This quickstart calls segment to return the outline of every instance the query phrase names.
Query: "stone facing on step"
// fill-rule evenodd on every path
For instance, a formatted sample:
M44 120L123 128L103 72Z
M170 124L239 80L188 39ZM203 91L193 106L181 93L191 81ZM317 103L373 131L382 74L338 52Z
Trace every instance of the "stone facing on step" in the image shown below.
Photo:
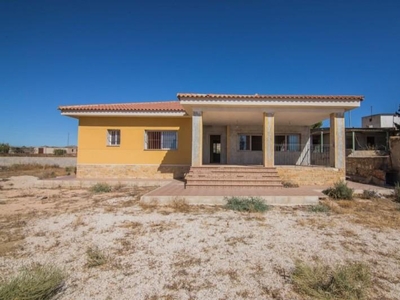
M284 182L288 182L295 183L301 186L317 185L322 186L327 186L332 185L337 182L341 180L345 180L345 169L339 169L324 167L290 166L276 166L276 169L283 183Z
M190 166L180 165L135 165L101 164L97 165L81 164L77 164L77 178L98 178L121 179L135 178L146 179L178 179L183 178L185 173L189 172Z

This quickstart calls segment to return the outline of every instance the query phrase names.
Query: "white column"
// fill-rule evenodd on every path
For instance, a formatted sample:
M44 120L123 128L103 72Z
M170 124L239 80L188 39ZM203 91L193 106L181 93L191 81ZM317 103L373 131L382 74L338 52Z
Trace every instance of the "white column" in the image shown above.
M202 165L202 161L203 135L203 130L202 111L193 111L192 122L192 166L200 166Z
M344 113L332 113L330 116L330 162L331 166L340 169L345 169L345 126Z
M274 147L274 138L275 140L274 133L274 114L272 113L264 113L263 116L263 163L264 167L273 167L274 165L274 158L275 154Z

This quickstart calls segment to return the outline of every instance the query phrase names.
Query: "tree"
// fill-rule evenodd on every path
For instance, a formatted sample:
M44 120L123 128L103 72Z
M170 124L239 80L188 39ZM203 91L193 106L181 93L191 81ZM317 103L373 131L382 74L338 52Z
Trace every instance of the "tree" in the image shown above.
M399 132L400 128L400 124L395 122L394 121L394 125L397 131L398 130ZM394 115L398 117L400 117L400 106L399 104L399 109L396 111Z
M317 123L316 123L311 126L311 129L321 128L323 124L323 122L321 121Z
M0 153L5 154L9 153L10 148L9 144L5 143L0 143Z

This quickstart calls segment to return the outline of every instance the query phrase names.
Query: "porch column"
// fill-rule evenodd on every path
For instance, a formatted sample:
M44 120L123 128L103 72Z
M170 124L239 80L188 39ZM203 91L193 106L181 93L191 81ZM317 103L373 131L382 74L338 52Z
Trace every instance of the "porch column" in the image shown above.
M274 165L274 158L275 154L274 147L274 114L272 113L263 113L263 163L264 167L273 167Z
M202 156L203 150L202 152L203 144L203 130L202 111L193 111L192 122L192 166L201 166L202 164Z
M330 163L331 167L334 167L338 169L345 169L345 128L344 113L332 113L330 116Z

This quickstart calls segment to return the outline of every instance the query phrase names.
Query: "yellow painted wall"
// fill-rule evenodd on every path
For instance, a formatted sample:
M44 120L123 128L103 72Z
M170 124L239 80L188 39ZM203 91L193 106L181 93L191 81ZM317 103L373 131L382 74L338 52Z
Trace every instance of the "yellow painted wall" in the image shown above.
M191 118L185 117L82 117L79 119L78 138L78 155L77 160L78 164L180 164L191 165ZM145 130L178 130L178 150L145 150L144 140ZM107 129L119 129L121 132L121 139L120 146L107 146Z

